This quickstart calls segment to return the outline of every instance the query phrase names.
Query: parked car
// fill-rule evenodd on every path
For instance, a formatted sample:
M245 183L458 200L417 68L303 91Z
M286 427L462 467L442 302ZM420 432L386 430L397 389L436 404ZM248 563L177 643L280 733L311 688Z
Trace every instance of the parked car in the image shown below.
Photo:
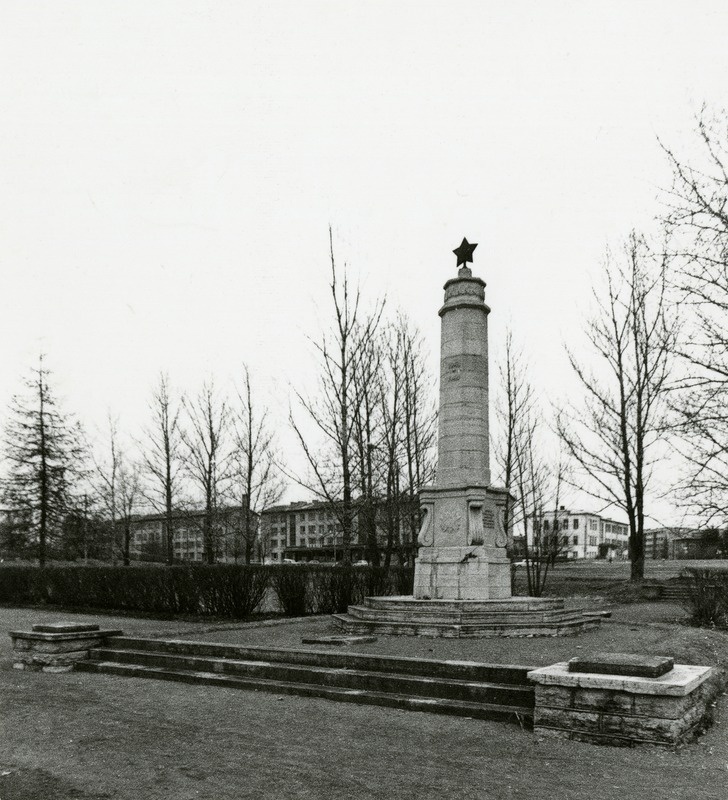
M354 562L353 566L368 566L368 561L364 559L362 559L355 562Z

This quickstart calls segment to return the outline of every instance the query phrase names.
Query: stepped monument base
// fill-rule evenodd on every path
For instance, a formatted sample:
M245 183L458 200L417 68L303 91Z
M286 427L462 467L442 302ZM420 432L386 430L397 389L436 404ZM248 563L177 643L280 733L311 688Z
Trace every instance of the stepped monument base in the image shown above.
M361 606L349 606L347 614L334 615L334 625L349 634L368 634L417 636L437 638L544 637L576 635L599 626L599 619L585 617L581 611L565 610L563 598L512 597L495 600L423 600L407 596L395 597L367 597Z

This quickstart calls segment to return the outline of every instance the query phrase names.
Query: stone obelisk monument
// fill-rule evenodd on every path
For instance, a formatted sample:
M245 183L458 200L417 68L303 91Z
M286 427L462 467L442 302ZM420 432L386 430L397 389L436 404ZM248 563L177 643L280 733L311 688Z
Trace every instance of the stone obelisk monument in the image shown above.
M362 604L349 606L347 614L332 615L335 626L351 634L413 635L437 637L547 636L574 634L598 624L598 620L564 608L563 598L511 597L510 562L506 555L507 535L503 522L508 490L490 486L488 321L489 309L484 300L485 281L473 276L469 266L475 246L465 239L456 250L458 275L446 282L444 303L440 309L441 327L440 394L437 474L435 486L422 489L419 495L424 518L419 537L419 550L415 568L413 596L366 597Z
M458 275L445 283L444 303L440 310L441 334L438 458L435 486L421 491L420 500L425 516L419 539L420 547L415 570L414 597L420 599L488 600L510 597L510 563L506 553L507 536L503 526L502 502L506 492L490 489L489 438L489 413L488 308L484 298L485 282L472 274L467 265L476 246L465 239L456 251Z

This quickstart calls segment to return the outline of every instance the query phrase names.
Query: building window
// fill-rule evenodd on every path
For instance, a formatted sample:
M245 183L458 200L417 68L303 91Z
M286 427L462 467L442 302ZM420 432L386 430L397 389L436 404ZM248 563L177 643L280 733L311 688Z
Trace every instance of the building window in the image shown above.
M573 521L573 527L574 529L578 529L579 527L579 522L578 518L574 518Z
M590 529L593 530L597 530L597 521L598 520L592 519L590 521Z
M574 535L573 538L573 545L578 545L578 541L579 539L578 535Z

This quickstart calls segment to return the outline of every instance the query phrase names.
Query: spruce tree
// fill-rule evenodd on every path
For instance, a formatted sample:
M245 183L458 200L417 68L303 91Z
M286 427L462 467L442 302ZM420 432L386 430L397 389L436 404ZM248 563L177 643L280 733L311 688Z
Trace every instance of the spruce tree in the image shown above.
M25 391L13 397L4 439L7 474L3 489L4 504L9 508L15 521L16 534L24 539L26 551L35 550L40 567L46 563L49 541L61 534L64 518L73 508L73 488L80 477L83 448L80 427L68 416L64 414L49 386L49 374L41 354L38 366L24 382Z

